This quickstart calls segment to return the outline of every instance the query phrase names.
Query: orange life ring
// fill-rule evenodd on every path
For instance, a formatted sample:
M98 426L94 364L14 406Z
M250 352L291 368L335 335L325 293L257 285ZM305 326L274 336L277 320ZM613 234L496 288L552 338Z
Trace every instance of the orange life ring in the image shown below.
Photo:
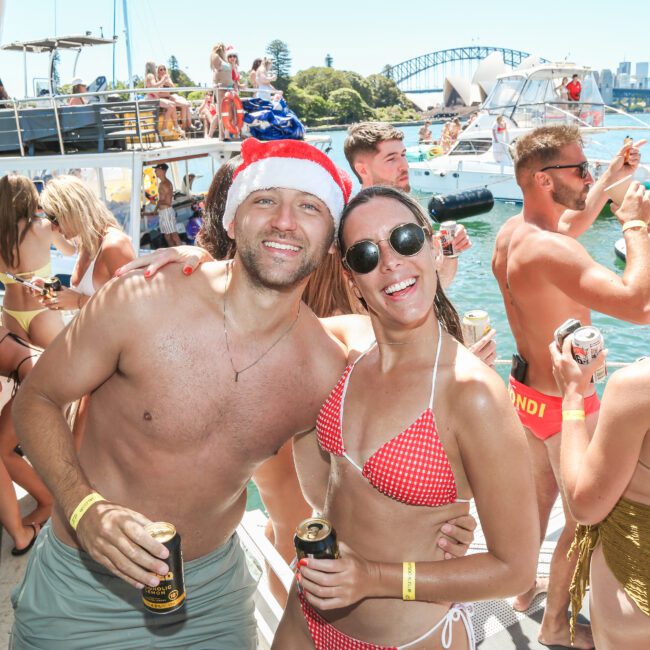
M234 136L238 135L242 128L244 123L244 111L242 103L238 95L231 91L227 91L225 95L220 108L221 116L224 130Z

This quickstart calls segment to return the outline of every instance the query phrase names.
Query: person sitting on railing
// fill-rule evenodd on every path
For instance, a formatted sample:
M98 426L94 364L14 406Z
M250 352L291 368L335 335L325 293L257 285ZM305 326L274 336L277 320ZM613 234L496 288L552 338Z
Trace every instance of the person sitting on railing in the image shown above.
M211 137L215 129L218 125L217 108L214 102L213 92L209 91L205 93L203 101L198 110L199 116L204 128L204 137Z
M192 129L190 117L190 102L185 98L176 93L167 93L161 96L169 99L174 103L175 107L179 109L181 114L182 127L186 132ZM157 81L161 83L162 87L171 88L175 87L175 85L168 73L166 66L159 64L156 73Z
M87 86L81 78L75 78L72 83L72 94L76 95L80 94L84 94L88 92ZM88 104L86 97L82 96L76 96L74 97L70 97L68 101L68 105L73 106L84 105Z
M163 91L158 91L150 90L145 97L149 99L159 100L161 109L164 109L165 115L164 127L161 136L170 135L170 132L183 133L178 123L178 118L174 101L167 97L170 93ZM166 82L165 76L161 81L157 79L157 72L155 62L150 61L145 64L145 77L144 84L145 88L159 88L164 86Z

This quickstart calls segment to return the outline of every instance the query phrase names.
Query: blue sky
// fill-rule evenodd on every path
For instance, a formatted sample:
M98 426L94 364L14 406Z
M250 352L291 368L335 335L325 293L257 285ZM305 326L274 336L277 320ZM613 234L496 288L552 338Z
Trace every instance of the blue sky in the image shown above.
M523 50L556 60L567 60L596 68L615 67L620 60L650 61L650 1L630 0L619 5L611 1L571 2L564 0L545 0L541 2L490 2L470 0L460 2L414 1L403 3L381 0L370 3L330 0L323 2L252 0L246 2L155 0L129 0L134 71L142 76L145 60L166 61L173 53L195 82L210 83L208 59L211 45L219 40L236 45L244 69L248 69L254 57L262 55L268 41L277 38L286 41L292 54L294 71L322 64L327 53L332 54L336 68L355 70L365 75L379 71L387 63L393 64L432 51L477 43ZM113 31L113 0L0 0L5 9L1 43L89 31L110 36ZM112 76L112 48L103 46L82 54L78 71L89 80L100 74ZM22 55L0 51L0 75L11 95L23 97ZM118 16L117 78L127 78L121 0L117 0ZM28 70L29 79L46 72L46 56L30 55ZM72 56L62 63L62 81L71 82ZM230 5L241 9L232 12L222 9Z

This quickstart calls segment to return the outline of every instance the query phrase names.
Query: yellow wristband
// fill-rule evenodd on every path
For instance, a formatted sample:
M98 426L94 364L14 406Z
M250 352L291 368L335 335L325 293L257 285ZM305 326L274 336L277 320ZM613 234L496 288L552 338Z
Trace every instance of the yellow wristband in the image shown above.
M100 501L105 501L105 498L96 492L92 492L82 499L73 512L70 518L70 524L72 529L76 531L78 524L81 519L91 506Z
M641 220L630 220L632 221L625 222L622 226L622 233L630 229L643 228L647 230L648 224Z
M416 567L415 562L403 562L403 595L402 597L404 601L410 601L415 600Z
M585 420L585 410L562 410L562 421L576 421Z

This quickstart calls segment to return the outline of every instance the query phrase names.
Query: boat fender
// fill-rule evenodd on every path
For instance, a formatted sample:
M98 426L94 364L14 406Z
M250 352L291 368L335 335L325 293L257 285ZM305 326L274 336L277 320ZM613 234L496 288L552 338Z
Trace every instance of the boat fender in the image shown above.
M238 95L232 91L228 91L223 98L220 109L222 121L224 129L233 136L237 136L240 132L244 123L244 111L242 103Z
M454 194L440 195L433 195L428 204L428 210L432 219L439 223L450 220L456 221L465 218L489 212L494 207L494 200L492 192L486 188L466 191Z

